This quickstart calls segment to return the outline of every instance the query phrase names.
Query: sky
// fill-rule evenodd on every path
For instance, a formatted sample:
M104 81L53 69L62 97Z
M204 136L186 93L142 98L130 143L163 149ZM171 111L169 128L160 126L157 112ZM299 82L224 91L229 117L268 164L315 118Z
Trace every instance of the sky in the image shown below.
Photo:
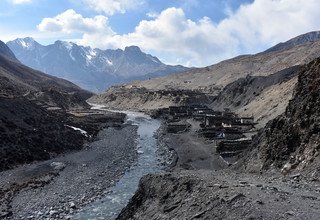
M47 45L59 40L71 41L83 45L103 49L114 49L134 45L139 46L143 51L158 57L163 62L167 64L178 64L189 66L203 67L242 54L250 54L260 52L278 43L308 32L320 30L320 0L315 0L0 0L0 40L6 42L17 38L32 37L41 44Z

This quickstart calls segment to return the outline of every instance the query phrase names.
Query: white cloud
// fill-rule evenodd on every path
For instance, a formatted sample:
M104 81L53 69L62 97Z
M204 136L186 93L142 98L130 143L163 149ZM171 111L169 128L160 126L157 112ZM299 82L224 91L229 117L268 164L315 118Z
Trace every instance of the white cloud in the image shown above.
M214 60L213 53L223 57L234 55L231 53L237 49L237 40L232 38L226 33L217 31L218 30L209 18L205 17L197 22L187 19L182 9L170 8L161 13L160 15L153 20L149 21L141 21L135 29L135 32L121 36L117 35L104 40L110 45L114 44L122 48L128 45L137 45L146 50L153 50L163 54L167 53L169 57L172 53L176 58L168 62L175 63L178 61L184 64L190 63L200 65L204 63L212 63Z
M52 18L44 18L41 22L37 27L40 31L45 32L62 33L69 34L74 34L79 33L84 35L82 36L91 36L95 37L97 35L105 36L105 37L114 35L115 34L112 30L108 25L108 18L104 16L100 15L96 16L92 18L85 18L80 14L76 13L73 9L70 9Z
M94 10L100 13L104 13L108 15L112 15L116 13L124 13L128 10L137 8L143 4L144 2L144 0L84 0L84 3Z
M156 12L151 11L153 12L148 12L146 15L147 17L152 18L156 18L160 15Z
M254 51L263 47L268 47L281 41L285 41L300 34L302 34L314 30L320 30L320 23L318 22L320 18L320 1L316 0L255 0L252 4L244 5L240 7L237 11L230 14L229 17L220 22L217 27L222 31L229 33L229 35L240 40L241 44L241 47L248 51Z
M254 3L243 5L235 11L228 10L227 17L218 23L214 23L213 21L206 17L196 21L188 19L183 10L179 8L169 8L158 14L152 13L151 20L143 20L138 24L133 32L128 34L120 35L115 34L108 25L106 17L84 18L73 11L65 12L53 18L45 18L38 27L41 30L50 30L68 33L73 32L77 32L82 33L83 37L79 42L86 45L103 48L123 48L129 45L136 45L147 51L159 56L166 62L173 63L190 64L196 66L200 66L209 65L221 60L244 53L251 53L258 52L271 46L281 41L287 40L295 36L314 30L320 30L320 10L320 0L255 0Z
M31 0L8 0L13 4L19 4L30 3L33 1Z

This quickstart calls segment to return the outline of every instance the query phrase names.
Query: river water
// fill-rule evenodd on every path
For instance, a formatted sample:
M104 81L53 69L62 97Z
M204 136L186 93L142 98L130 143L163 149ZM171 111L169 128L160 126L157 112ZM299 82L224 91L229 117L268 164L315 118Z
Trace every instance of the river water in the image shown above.
M158 146L154 134L160 128L160 121L153 119L146 115L141 113L127 112L123 112L127 114L127 123L131 123L138 126L138 130L137 151L139 155L138 158L137 163L133 165L116 184L115 186L110 188L111 193L104 198L91 204L80 213L73 217L73 219L80 220L89 220L104 219L111 220L116 218L121 211L126 205L137 189L140 178L147 174L161 171L163 167L162 167L160 162L161 158L157 152Z

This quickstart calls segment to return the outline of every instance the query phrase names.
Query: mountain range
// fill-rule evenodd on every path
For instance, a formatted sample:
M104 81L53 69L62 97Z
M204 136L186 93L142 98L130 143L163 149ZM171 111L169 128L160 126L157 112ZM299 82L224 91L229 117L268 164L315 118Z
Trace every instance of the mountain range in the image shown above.
M78 44L62 41L57 41L53 44L46 46L40 44L30 37L25 38L21 38L8 42L7 45L22 63L30 67L44 72L70 81L85 89L95 92L100 92L113 85L123 83L134 80L139 80L152 78L178 72L182 72L189 69L182 66L172 66L162 63L158 58L142 52L139 47L135 46L126 47L124 50L118 49L114 50L108 49L109 50L93 49L90 47L79 46Z

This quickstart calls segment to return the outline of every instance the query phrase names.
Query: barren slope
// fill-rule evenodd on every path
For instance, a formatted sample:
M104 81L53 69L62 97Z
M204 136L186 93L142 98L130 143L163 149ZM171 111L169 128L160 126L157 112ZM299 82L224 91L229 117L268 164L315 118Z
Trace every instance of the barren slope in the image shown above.
M194 69L187 72L145 81L137 81L131 84L138 86L145 87L148 89L164 89L168 88L181 89L202 89L206 91L214 91L219 92L219 90L228 84L238 79L248 75L259 76L267 76L292 66L304 64L320 56L320 41L308 43L285 50L276 51L261 53L254 55L247 55L241 56L228 60L219 63L205 68Z

